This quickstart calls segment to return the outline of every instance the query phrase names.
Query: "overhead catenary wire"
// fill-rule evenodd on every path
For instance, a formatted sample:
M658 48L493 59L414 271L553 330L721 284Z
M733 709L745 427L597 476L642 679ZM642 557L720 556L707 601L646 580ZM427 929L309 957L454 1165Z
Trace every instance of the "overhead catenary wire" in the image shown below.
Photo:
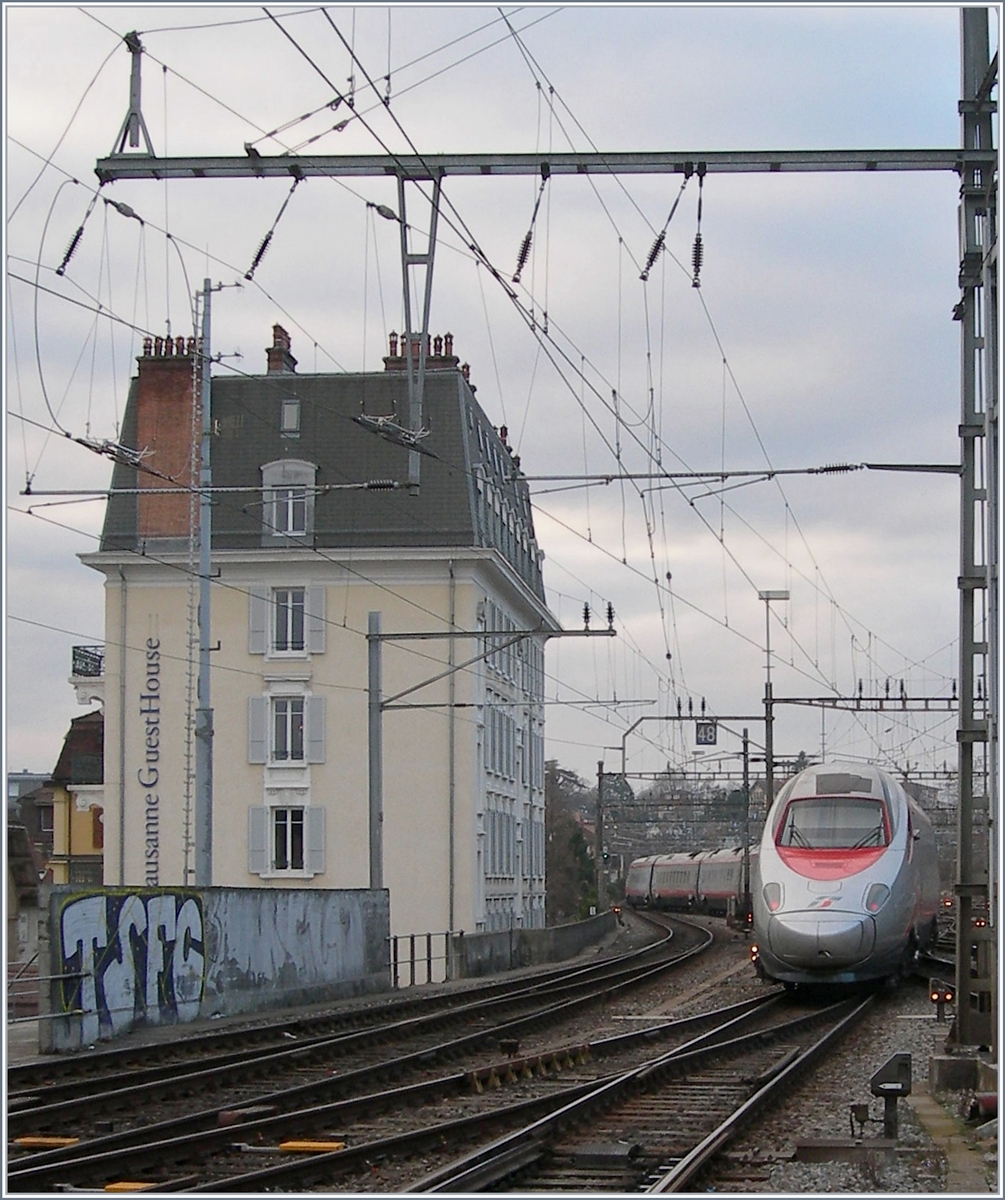
M327 18L327 14L325 14L326 18L330 20L330 18ZM519 42L519 38L517 38L518 43Z
M540 353L540 346L538 349L538 353Z

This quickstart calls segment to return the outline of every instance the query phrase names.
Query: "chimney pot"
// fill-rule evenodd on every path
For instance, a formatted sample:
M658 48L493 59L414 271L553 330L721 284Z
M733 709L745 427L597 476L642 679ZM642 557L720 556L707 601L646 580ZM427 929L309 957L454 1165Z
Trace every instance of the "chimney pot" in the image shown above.
M153 346L153 339L149 336L144 338L143 345L143 356L149 356L152 354Z
M398 356L398 338L397 333L392 331L389 336L389 354L392 358Z
M154 340L154 352L156 356L163 356L163 337L157 336Z
M462 376L465 380L469 380L470 369L470 365L467 363L463 363L461 367Z
M443 348L443 339L441 335L436 335L433 342L434 348L434 355L438 357L442 356Z
M444 337L444 355L450 357L453 353L453 334L448 332Z

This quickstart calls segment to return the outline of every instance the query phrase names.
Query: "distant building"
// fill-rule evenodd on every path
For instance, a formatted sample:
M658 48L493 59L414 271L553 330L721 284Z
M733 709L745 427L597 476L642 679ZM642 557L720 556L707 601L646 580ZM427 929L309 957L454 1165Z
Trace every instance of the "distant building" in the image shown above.
M103 819L104 798L103 775L103 738L104 714L100 709L73 719L52 775L53 809L53 839L49 865L54 883L102 884L103 879L103 850L104 842Z
M41 784L21 795L18 801L17 815L12 822L22 825L43 862L47 863L52 853L54 834L54 791L51 779L46 776ZM8 826L12 823L9 815Z
M381 642L383 713L383 883L389 888L393 933L544 925L543 669L545 636L558 627L547 608L527 486L504 433L491 427L447 336L430 340L425 379L420 485L416 495L407 487L409 452L400 442L409 425L405 352L419 354L392 335L383 373L298 375L287 332L276 325L264 375L219 376L212 381L212 535L213 883L222 886L353 888L369 884L368 729L368 619L379 612L382 632L408 638ZM196 508L191 485L198 414L198 360L192 340L147 341L126 407L121 443L140 452L143 469L117 464L99 551L81 557L106 579L104 880L106 884L175 885L194 883L193 667Z
M20 799L34 791L49 780L48 773L22 771L7 773L7 806L8 820L20 821L21 811Z
M47 874L43 859L23 825L9 822L7 829L6 951L8 1016L30 1015L38 1011L38 974L39 930L42 917L40 902L40 886Z

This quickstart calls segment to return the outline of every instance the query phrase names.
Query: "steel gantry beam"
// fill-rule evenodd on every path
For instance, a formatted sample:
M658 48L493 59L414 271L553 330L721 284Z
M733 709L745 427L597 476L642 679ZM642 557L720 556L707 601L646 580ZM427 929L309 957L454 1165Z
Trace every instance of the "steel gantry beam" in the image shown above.
M551 175L590 175L691 174L702 167L705 174L886 171L963 171L973 168L992 169L996 157L989 148L957 148L895 149L606 152L584 153L496 153L371 155L262 155L254 151L242 156L196 156L158 157L144 152L116 153L97 161L95 169L101 184L128 179L234 178L391 177L415 182L438 181L447 177L540 176L544 166Z

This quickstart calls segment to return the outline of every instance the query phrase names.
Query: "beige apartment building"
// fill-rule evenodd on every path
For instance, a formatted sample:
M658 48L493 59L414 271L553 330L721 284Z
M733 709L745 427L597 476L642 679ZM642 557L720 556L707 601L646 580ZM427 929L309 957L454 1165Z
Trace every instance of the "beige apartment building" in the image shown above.
M448 337L431 340L426 366L420 487L408 488L408 449L391 439L408 421L406 362L393 334L383 373L299 375L286 332L276 325L263 375L220 375L212 380L212 470L211 705L214 713L212 883L229 887L363 888L369 886L368 626L377 612L382 633L412 636L381 641L383 766L382 883L389 889L392 933L543 927L545 883L543 709L544 641L558 626L547 609L527 487L514 455L483 413ZM121 443L141 453L141 469L117 463L99 551L82 559L105 576L104 882L138 887L194 884L197 571L194 439L199 428L197 355L192 341L157 339L146 342L125 414Z

